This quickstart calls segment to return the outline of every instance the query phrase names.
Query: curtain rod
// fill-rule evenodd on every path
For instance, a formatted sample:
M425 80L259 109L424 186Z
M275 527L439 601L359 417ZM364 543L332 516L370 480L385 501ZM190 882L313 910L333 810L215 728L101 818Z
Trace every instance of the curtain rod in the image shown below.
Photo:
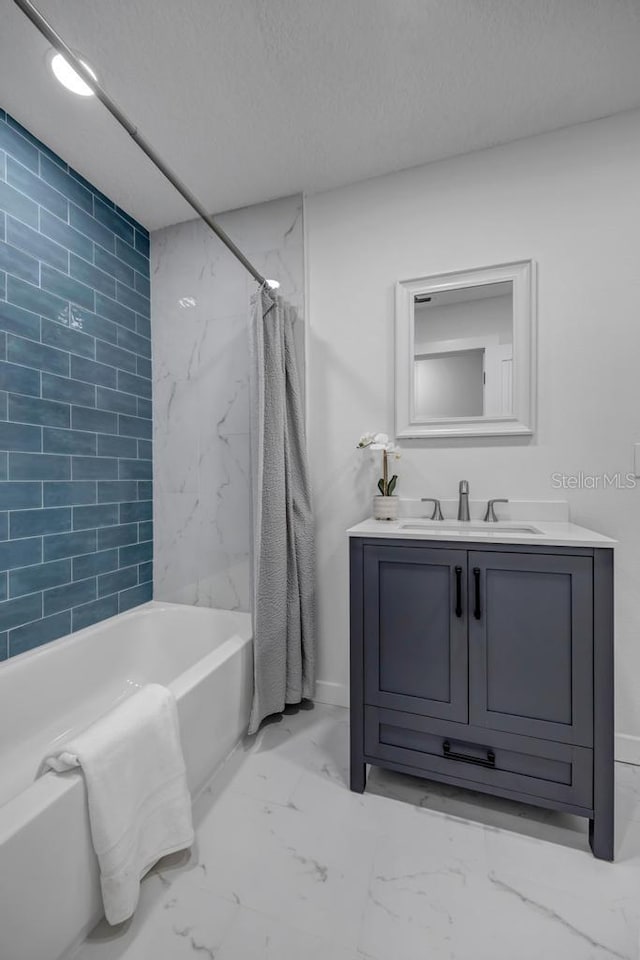
M13 0L16 4L40 32L65 58L115 119L126 131L149 159L260 285L270 285L208 212L190 190L164 162L117 105L104 90L65 42L42 15L30 0Z

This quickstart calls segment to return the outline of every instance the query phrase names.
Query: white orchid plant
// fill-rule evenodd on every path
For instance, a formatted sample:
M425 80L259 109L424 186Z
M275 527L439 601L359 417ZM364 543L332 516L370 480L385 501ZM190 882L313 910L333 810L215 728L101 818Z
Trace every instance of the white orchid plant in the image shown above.
M358 449L368 449L374 451L382 451L383 459L383 475L378 482L378 487L381 496L392 496L396 487L398 478L395 473L389 479L389 458L392 457L396 460L400 458L400 453L394 444L390 442L388 435L384 433L365 433L361 437L357 445Z

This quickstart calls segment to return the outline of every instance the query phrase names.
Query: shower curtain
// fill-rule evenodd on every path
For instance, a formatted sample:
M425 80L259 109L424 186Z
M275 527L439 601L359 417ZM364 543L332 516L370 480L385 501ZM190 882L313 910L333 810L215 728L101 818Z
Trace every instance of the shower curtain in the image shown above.
M294 325L298 320L296 311L264 284L253 300L250 332L251 354L251 435L253 514L253 611L254 633L254 695L248 732L255 733L264 718L314 695L315 676L313 523L305 440L303 404L295 350Z

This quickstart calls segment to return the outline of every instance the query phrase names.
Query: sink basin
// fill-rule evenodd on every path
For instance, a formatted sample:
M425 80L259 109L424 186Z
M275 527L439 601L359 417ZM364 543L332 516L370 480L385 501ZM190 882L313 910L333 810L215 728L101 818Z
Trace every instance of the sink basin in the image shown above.
M436 521L415 519L400 523L401 529L419 531L439 532L460 535L469 534L490 536L494 534L531 535L542 535L542 531L533 525L525 524L516 524L509 522L487 522L475 523L459 521Z

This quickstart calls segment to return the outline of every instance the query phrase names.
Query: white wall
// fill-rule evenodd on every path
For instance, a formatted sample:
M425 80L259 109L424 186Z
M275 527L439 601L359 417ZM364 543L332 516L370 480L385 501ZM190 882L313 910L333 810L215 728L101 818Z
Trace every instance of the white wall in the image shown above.
M461 477L470 480L472 496L550 499L566 496L552 487L552 472L628 472L632 463L631 442L640 440L640 273L638 243L640 216L640 113L633 112L312 196L305 205L308 272L310 447L318 524L320 697L344 701L348 674L348 579L346 527L369 515L375 475L353 447L363 430L393 431L393 322L394 282L401 279L527 258L536 259L539 270L539 427L533 440L407 442L399 466L399 495L453 497ZM640 721L640 490L567 490L573 520L619 539L616 586L618 755L640 757Z
M249 480L248 321L249 298L257 285L200 219L160 230L151 237L154 439L154 598L219 608L250 610L250 484ZM261 272L280 281L282 294L303 312L303 254L302 199L298 196L237 210L219 217L219 222ZM177 301L187 296L196 299L196 306L183 310Z

